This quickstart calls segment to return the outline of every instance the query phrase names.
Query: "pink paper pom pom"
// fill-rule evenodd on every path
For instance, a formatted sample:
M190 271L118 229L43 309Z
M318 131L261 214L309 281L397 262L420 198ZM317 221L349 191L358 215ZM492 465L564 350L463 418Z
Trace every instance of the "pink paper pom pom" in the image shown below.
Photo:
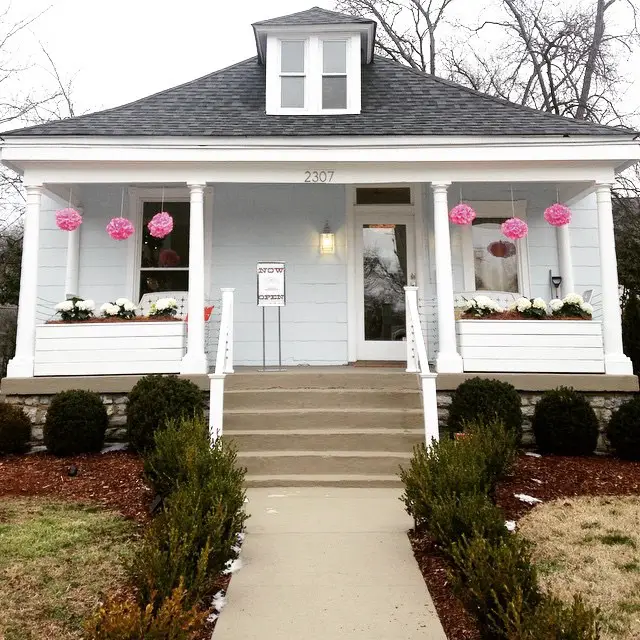
M111 237L116 240L124 240L130 237L134 232L134 226L128 219L121 217L112 218L105 229Z
M513 239L520 239L524 237L528 234L528 224L521 219L514 217L513 218L507 219L501 226L502 233L508 238Z
M61 230L72 231L78 228L82 223L82 217L79 212L72 208L64 208L56 212L56 224Z
M476 217L476 212L469 205L460 203L449 211L449 218L452 223L459 225L464 225L471 224Z
M166 212L160 212L153 216L153 217L148 224L147 227L151 235L156 238L165 238L173 229L174 224L172 216Z
M544 212L544 219L550 224L554 226L563 226L567 224L571 221L571 212L568 207L560 203L556 203L547 208Z

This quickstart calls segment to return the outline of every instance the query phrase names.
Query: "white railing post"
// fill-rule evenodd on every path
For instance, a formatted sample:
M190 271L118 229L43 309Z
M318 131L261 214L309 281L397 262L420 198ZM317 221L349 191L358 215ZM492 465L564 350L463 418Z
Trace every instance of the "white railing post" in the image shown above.
M425 437L425 443L428 448L433 441L439 441L439 427L436 386L436 374L432 373L420 373L422 391Z
M227 318L226 329L226 343L224 373L234 373L233 364L233 329L234 307L234 288L222 288L222 312L226 314Z
M210 384L209 411L209 427L211 443L213 445L220 436L221 438L223 431L223 416L224 386L225 374L209 374Z
M407 359L407 364L406 371L413 373L418 372L418 364L416 356L416 339L414 327L414 320L412 311L413 307L413 300L417 308L417 295L418 287L414 286L405 286L405 303L406 325L406 337Z

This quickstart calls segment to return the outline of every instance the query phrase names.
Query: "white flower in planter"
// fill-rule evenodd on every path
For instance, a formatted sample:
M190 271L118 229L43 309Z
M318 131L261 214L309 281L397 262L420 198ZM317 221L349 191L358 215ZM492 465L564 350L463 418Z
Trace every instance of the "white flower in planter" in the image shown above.
M120 310L118 305L107 302L103 304L100 308L100 310L104 315L109 316L116 316Z
M549 303L549 307L553 313L561 309L564 303L561 299L555 298L557 299L552 299Z
M538 297L533 300L532 304L533 308L542 310L546 311L547 309L547 305L545 301L541 298Z
M582 296L575 293L571 293L564 297L562 301L567 304L572 304L580 306L584 304L584 300Z
M55 309L56 311L60 311L69 312L73 310L74 306L74 302L71 300L65 300L55 305Z
M132 302L127 300L123 305L122 305L125 311L133 311L137 309L136 305Z
M88 299L86 300L79 300L75 302L75 307L82 311L93 311L95 308L95 301Z
M522 313L530 309L531 309L532 305L531 301L527 298L521 297L516 302L516 310Z
M586 314L591 316L592 314L593 316L593 307L590 303L583 302L580 306L581 310Z

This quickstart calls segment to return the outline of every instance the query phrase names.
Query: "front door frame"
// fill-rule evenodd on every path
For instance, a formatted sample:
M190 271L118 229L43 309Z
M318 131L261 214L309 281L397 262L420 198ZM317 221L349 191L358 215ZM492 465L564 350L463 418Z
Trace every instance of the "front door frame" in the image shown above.
M407 184L397 183L392 184L369 184L347 185L346 190L347 263L348 273L347 281L348 313L348 362L355 362L358 358L359 328L359 310L363 295L363 283L358 281L359 263L357 237L358 229L357 218L363 215L394 215L412 218L415 238L415 262L416 284L419 289L419 297L422 297L425 279L426 267L425 216L423 202L423 185L416 183ZM411 189L411 204L403 205L356 205L356 188L361 187L384 187L409 186Z

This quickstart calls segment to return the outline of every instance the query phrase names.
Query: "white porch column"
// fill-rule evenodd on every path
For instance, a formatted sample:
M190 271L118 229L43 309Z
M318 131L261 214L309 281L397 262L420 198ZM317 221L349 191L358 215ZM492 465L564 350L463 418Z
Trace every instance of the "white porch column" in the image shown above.
M23 253L22 253L19 301L17 323L16 349L14 358L9 361L7 368L7 377L33 377L34 369L34 355L37 291L37 282L40 216L42 189L42 185L29 185L25 187L26 193L26 210L24 220Z
M455 373L463 371L463 360L457 351L454 309L453 277L451 255L450 232L448 214L448 208L447 189L450 183L432 183L434 198L433 203L437 299L438 337L439 348L436 360L436 370L440 373Z
M600 261L602 301L603 307L603 331L605 362L605 373L610 374L633 374L631 360L623 354L620 303L613 221L611 197L611 184L596 184Z
M563 296L571 293L575 293L575 285L573 271L573 265L571 251L571 242L569 225L564 225L557 228L557 237L560 274L562 281L561 287Z
M79 284L79 267L80 245L80 236L81 226L76 229L68 233L66 266L65 285L65 296L68 298L74 296L78 296ZM77 209L82 215L83 210Z
M188 322L187 351L182 361L181 374L207 374L208 367L205 352L205 327L204 312L205 298L204 275L204 184L190 184L190 226L189 245Z

